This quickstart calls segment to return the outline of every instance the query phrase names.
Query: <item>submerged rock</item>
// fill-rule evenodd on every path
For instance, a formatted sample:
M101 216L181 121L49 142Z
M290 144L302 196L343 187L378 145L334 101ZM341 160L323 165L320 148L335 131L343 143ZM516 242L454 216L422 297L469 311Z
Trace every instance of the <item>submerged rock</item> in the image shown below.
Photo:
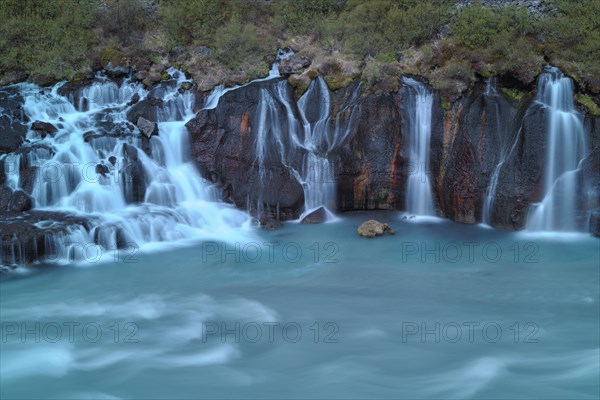
M321 206L304 217L301 222L303 224L317 224L324 223L327 219L327 212L325 208Z
M368 220L359 226L357 230L358 234L362 237L369 238L382 235L386 232L390 233L392 236L395 232L389 225L379 222L375 220Z

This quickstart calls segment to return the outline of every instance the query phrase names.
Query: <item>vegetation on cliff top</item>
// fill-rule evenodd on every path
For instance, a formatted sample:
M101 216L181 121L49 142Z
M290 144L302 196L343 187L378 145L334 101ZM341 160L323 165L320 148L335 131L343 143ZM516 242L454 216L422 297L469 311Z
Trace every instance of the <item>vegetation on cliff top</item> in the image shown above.
M295 0L258 1L254 0L3 0L0 5L0 83L4 84L28 78L42 83L67 78L83 77L111 62L134 67L147 84L157 81L169 65L183 65L190 71L203 91L219 83L243 82L264 74L277 46L289 46L313 59L310 75L331 71L328 81L338 88L360 75L370 91L383 92L396 89L402 73L420 75L450 98L460 95L479 77L501 75L513 77L524 87L532 83L545 62L557 65L577 81L581 90L596 96L600 90L600 0L575 1L547 0L542 2L543 13L512 5L488 7L475 0L468 5L457 6L457 0ZM299 83L309 79L309 74L292 78Z

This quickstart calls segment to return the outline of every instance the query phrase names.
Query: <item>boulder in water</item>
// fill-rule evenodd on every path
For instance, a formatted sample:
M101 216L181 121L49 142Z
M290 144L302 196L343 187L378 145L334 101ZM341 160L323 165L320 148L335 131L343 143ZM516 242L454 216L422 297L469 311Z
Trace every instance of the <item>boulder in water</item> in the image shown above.
M322 206L316 209L304 217L301 222L303 224L317 224L324 223L327 219L327 213L326 209Z
M42 139L46 137L47 135L54 136L58 130L55 126L47 122L40 121L36 121L31 125L31 129L37 132L41 135Z
M358 234L362 237L369 238L373 238L373 237L382 235L386 232L388 232L392 235L395 233L389 225L379 222L375 220L368 220L359 226L357 230Z
M156 122L153 122L148 120L143 117L139 117L136 124L142 134L143 134L148 138L149 138L154 135L158 135L158 126Z
M108 167L102 164L97 164L95 170L96 174L100 175L105 176L109 171Z
M32 198L26 193L22 190L17 190L13 192L10 204L10 208L12 211L19 212L27 211L31 210L33 203Z
M138 93L134 93L129 102L128 103L129 107L130 106L138 103L140 99L140 95Z
M294 54L286 59L282 60L278 68L281 75L285 75L298 74L303 70L311 65L311 60L304 56Z

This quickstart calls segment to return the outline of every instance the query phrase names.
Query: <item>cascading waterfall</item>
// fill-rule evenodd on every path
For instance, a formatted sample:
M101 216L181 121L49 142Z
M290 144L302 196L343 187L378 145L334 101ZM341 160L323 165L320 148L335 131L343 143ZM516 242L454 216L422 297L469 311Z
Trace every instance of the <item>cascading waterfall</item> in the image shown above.
M259 120L256 147L257 160L259 167L260 184L263 189L268 185L268 177L265 168L265 162L268 154L273 151L279 154L280 160L303 187L305 203L301 218L321 206L325 208L329 217L333 216L332 211L335 207L335 181L331 156L341 146L349 134L355 115L355 105L360 93L360 85L356 88L347 102L340 110L333 123L331 117L331 104L329 88L322 77L318 77L312 81L307 90L297 103L293 105L293 96L286 81L277 82L272 89L262 88L258 110ZM294 165L292 157L299 152L303 154L301 165ZM340 116L347 111L351 111L348 121L342 122ZM262 199L258 199L258 213L262 212ZM285 114L279 111L279 104L286 110ZM283 130L285 126L288 130L287 134Z
M409 175L406 196L406 212L417 215L435 215L431 185L428 174L430 145L432 111L433 95L424 84L413 79L404 77L403 81L409 90L407 91L408 99L409 137L409 160L413 171Z
M130 100L135 93L143 100L149 93L140 85L127 80L120 85L99 75L92 85L81 90L80 98L67 98L59 94L59 83L49 93L32 84L20 84L20 90L25 100L24 109L30 121L38 120L50 123L59 129L56 133L42 138L38 132L29 130L27 138L33 144L28 156L28 166L37 172L32 188L35 209L64 212L88 218L92 227L89 232L83 228L71 228L68 234L46 235L46 247L56 250L58 258L83 258L81 250L85 244L94 243L105 249L117 249L132 243L138 247L152 248L156 242L166 242L183 239L244 240L244 228L250 223L246 215L230 206L217 202L214 189L202 179L189 157L188 133L184 124L194 116L193 107L195 100L193 90L182 90L182 83L189 82L179 70L169 69L169 73L174 79L152 90L152 95L163 100L162 106L157 110L158 134L145 141L136 127L127 121L126 113L131 106ZM11 173L9 186L19 187L19 174ZM9 156L15 164L20 155Z
M546 67L538 82L537 102L544 106L548 114L546 157L546 162L544 174L544 197L541 203L533 204L526 225L527 230L542 231L576 231L578 227L577 220L577 172L580 161L586 156L587 148L585 135L581 117L574 107L572 82L570 78L564 76L558 68L552 67Z

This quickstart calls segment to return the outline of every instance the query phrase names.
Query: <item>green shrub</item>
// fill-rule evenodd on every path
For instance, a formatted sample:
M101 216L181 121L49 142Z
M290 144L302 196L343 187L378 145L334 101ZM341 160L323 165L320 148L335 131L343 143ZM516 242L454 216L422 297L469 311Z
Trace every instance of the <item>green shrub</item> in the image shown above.
M230 0L217 1L211 0L164 0L160 3L159 18L160 25L177 44L190 44L195 41L207 44L213 40L213 36L218 29L230 18L233 12L232 1Z
M580 94L576 96L576 100L578 104L582 105L587 111L591 115L595 117L599 117L600 115L600 107L595 103L591 97L591 96L583 94Z
M259 39L256 27L250 24L242 23L236 18L232 18L230 21L217 30L215 37L216 55L217 60L221 62L231 69L237 68L244 62L251 63L261 63L263 55L266 50L263 42Z
M90 47L93 39L91 32L94 13L93 2L70 0L53 1L33 0L1 0L0 5L0 59L0 71L5 72L18 69L26 72L34 79L46 82L72 76L79 70L88 66L89 62L86 53Z

